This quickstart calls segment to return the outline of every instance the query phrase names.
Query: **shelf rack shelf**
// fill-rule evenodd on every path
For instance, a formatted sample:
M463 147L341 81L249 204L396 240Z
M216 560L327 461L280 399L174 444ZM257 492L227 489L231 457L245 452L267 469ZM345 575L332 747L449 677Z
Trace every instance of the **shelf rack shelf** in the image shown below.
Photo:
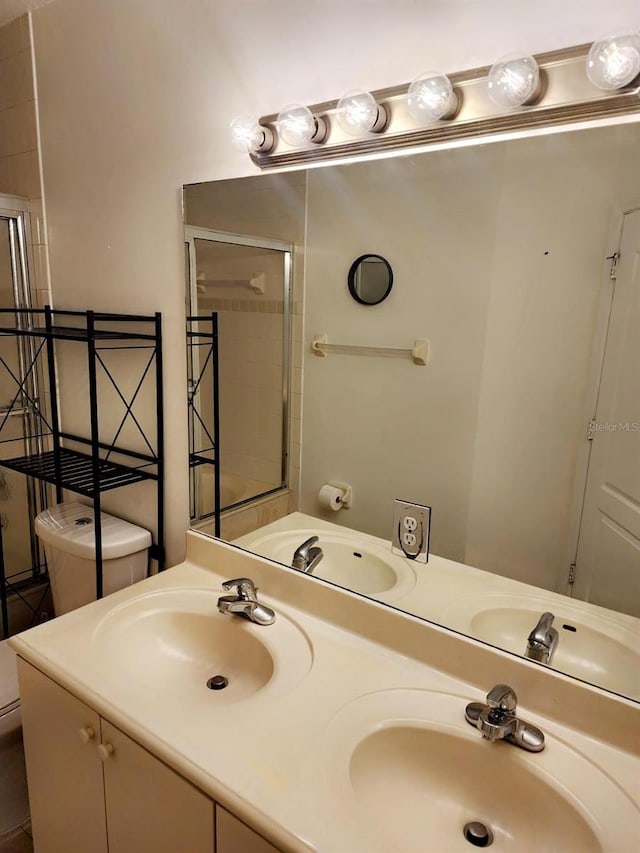
M58 311L47 306L43 309L0 309L0 341L6 337L17 338L20 370L16 370L0 353L0 368L15 381L15 393L9 405L0 410L0 446L19 441L28 452L0 459L0 466L54 486L57 503L62 501L65 489L89 499L93 504L96 551L96 597L101 599L103 592L101 509L101 493L147 481L156 482L156 534L149 553L160 571L165 568L164 545L164 449L161 315L131 315L85 311ZM58 400L57 349L62 341L83 344L86 348L88 428L85 434L68 432L61 428ZM112 392L119 401L123 414L110 442L101 440L100 407L100 380ZM107 353L114 350L132 350L132 356L126 360L127 377L139 375L139 381L127 398L120 387ZM8 633L7 592L10 586L6 572L0 527L0 605L5 637ZM142 389L149 381L154 383L155 411L153 417L139 415L135 407ZM5 439L3 432L14 415L23 416L25 424L24 436ZM121 436L126 425L135 427L144 451L124 446ZM48 387L48 406L44 404L40 386Z

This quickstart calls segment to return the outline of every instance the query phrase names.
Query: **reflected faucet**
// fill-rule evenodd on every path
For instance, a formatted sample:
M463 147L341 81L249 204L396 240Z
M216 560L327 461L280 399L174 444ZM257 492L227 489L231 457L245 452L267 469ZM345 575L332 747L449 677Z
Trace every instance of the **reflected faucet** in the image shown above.
M307 539L295 550L292 561L292 567L302 572L311 574L314 569L323 558L324 554L320 547L313 547L318 540L318 536L314 535Z
M541 616L537 624L528 637L525 655L527 658L549 665L551 661L558 642L558 633L556 629L552 627L554 616L551 612L544 612Z
M507 685L499 684L494 686L487 696L486 704L475 702L469 703L465 710L465 717L468 723L478 729L484 738L490 741L504 740L528 751L539 752L544 749L545 741L543 732L537 727L521 719L516 716L517 702L517 697L514 690Z
M217 605L220 613L225 614L229 613L240 615L259 625L272 625L275 620L275 614L273 610L258 601L256 588L251 580L247 578L238 578L226 581L222 585L225 590L230 590L235 587L237 591L237 595L221 596L218 600Z

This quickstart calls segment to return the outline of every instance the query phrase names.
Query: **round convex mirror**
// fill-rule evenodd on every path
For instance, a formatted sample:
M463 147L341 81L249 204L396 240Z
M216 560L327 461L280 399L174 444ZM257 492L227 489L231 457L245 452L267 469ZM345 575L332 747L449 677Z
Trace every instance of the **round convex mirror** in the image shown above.
M392 288L393 282L393 272L391 266L385 258L376 254L366 254L357 258L351 266L348 275L348 288L351 295L358 303L365 305L377 305L387 298Z

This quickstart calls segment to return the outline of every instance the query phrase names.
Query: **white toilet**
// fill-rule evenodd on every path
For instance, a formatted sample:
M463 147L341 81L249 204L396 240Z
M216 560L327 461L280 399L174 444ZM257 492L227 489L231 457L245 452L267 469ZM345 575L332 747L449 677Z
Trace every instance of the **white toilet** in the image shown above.
M74 502L58 504L40 513L35 520L35 531L44 546L47 562L55 615L59 616L95 600L96 583L95 558L96 553L93 508ZM101 513L103 585L104 596L146 578L149 548L152 541L150 532L138 526L103 512Z
M0 837L26 821L29 816L29 808L23 747L18 682L15 654L5 641L0 641Z

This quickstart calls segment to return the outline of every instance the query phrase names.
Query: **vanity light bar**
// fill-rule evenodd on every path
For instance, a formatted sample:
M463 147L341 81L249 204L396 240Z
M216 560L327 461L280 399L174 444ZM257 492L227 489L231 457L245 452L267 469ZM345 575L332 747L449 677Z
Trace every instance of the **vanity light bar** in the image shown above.
M485 136L498 133L588 121L596 119L640 113L640 81L637 77L626 85L616 89L599 88L585 72L592 47L588 44L526 57L506 57L495 65L456 73L449 76L455 100L440 118L421 123L410 108L407 84L371 92L371 99L386 117L385 129L373 128L357 138L349 134L338 119L338 107L344 103L333 101L310 105L307 112L326 128L325 136L299 145L287 144L278 132L278 115L260 117L259 124L273 141L271 146L248 151L252 160L261 170L347 157ZM516 71L522 67L522 60L526 60L525 67L536 69L538 75L530 92L525 92L522 106L498 105L490 95L489 80L495 80L497 66L511 66Z

